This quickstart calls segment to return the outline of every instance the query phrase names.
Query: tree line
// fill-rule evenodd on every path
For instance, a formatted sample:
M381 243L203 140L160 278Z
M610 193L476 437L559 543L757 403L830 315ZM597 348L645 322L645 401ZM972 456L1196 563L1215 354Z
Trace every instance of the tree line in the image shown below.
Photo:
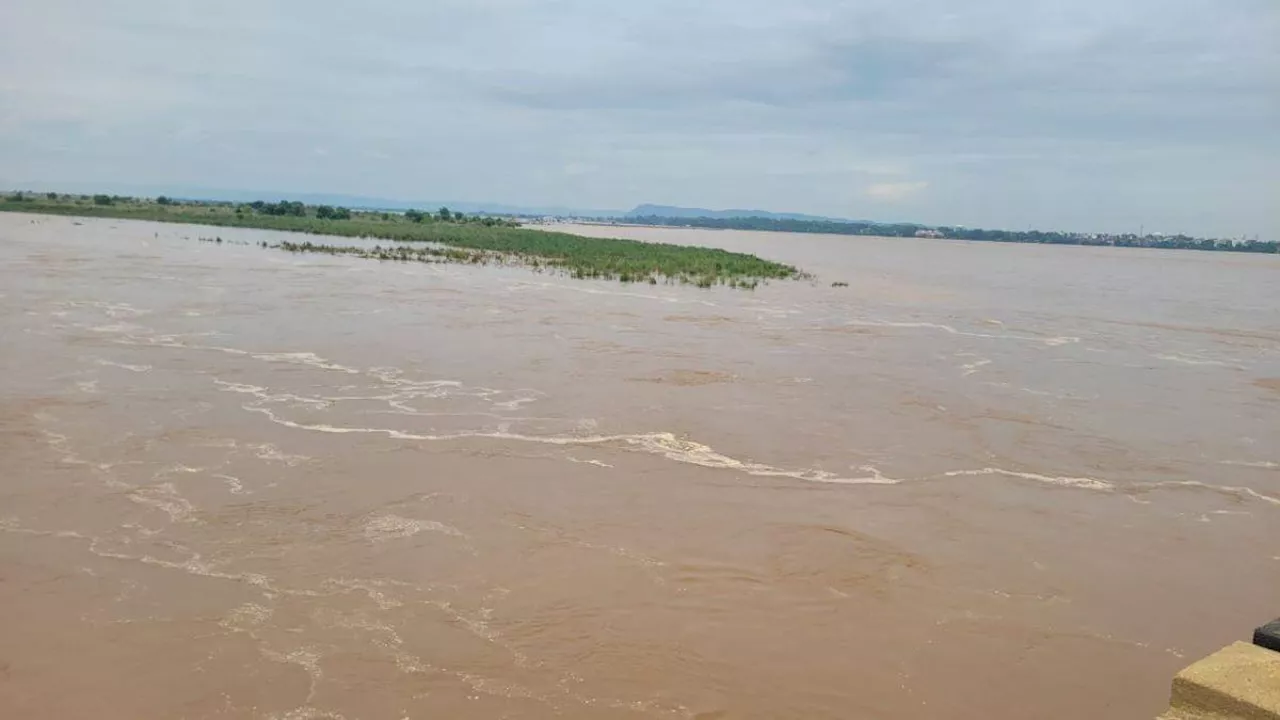
M162 195L154 198L141 198L106 194L82 195L17 191L3 196L3 202L24 205L47 202L68 205L90 204L102 207L104 211L117 207L130 209L132 213L146 212L148 208L176 214L202 208L209 212L219 208L233 211L237 217L267 216L285 218L311 218L336 221L370 220L391 221L407 220L417 224L437 223L470 224L487 227L516 227L520 224L512 219L482 215L472 215L442 207L435 212L411 209L400 212L376 210L353 210L342 206L320 205L311 206L298 201L281 200L275 202L260 200L244 203L226 201L177 199Z
M616 222L645 225L810 233L891 237L937 237L977 241L1182 249L1280 254L1280 242L1272 241L1201 238L1180 234L1175 235L1082 233L1032 230L1025 231L997 230L951 226L930 226L908 223L886 224L862 222L819 221L754 217L722 218L678 218L655 216L613 218Z

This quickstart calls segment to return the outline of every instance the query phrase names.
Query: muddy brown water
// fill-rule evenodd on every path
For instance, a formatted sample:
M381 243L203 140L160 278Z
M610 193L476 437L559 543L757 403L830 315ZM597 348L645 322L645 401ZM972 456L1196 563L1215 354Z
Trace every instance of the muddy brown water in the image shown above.
M1174 671L1280 613L1280 257L659 229L580 227L579 232L723 246L794 263L819 275L815 282L773 282L752 292L578 281L512 268L420 265L281 253L245 244L278 237L266 232L5 214L0 221L0 710L4 718L862 718L1146 718L1162 709Z

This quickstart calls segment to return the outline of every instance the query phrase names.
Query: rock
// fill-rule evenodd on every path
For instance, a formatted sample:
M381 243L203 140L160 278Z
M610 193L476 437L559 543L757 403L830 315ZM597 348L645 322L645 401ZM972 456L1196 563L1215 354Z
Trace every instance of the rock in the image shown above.
M1253 638L1253 644L1273 651L1280 652L1280 618L1258 628L1254 631Z

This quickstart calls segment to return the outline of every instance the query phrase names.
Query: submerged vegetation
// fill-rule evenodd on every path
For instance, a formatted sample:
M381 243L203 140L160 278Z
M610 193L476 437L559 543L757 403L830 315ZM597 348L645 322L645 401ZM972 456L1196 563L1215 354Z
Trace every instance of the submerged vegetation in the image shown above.
M705 288L720 284L742 289L755 289L760 282L759 278L704 274L700 275L651 273L642 275L621 271L616 274L574 266L569 262L537 255L520 255L515 253L448 247L439 247L428 244L413 245L405 243L388 246L344 246L284 241L275 247L289 252L346 255L385 261L487 265L521 265L539 272L564 270L574 277L580 279L612 278L624 282L645 282L649 284L693 284Z
M520 265L543 271L561 272L579 279L611 279L623 282L685 283L707 288L720 284L752 290L763 280L807 277L794 267L743 254L712 248L596 238L524 228L515 221L496 217L468 215L442 208L435 212L412 210L401 212L366 211L326 206L309 206L292 201L240 203L182 201L164 197L145 199L110 196L37 195L17 193L0 202L0 210L92 217L104 217L202 225L253 228L355 238L394 241L392 246L334 246L306 241L269 245L291 252L327 253L385 260Z

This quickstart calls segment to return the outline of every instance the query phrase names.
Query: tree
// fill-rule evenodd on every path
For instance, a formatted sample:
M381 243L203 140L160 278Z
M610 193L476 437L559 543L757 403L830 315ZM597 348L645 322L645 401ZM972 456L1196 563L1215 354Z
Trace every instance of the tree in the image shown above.
M344 207L337 207L332 210L332 218L338 220L347 220L351 219L351 211Z
M279 216L289 215L303 218L306 214L306 207L301 202L295 201L282 201L278 203L264 203L257 201L251 205L255 208L268 215Z
M59 195L55 192L48 192L47 194L46 192L46 197L50 200L57 200Z
M96 205L101 205L105 206L114 204L114 200L111 196L103 194L97 194L93 196L93 200Z
M327 205L322 205L317 207L316 212L316 217L319 219L329 219L334 217L334 208Z
M426 216L421 212L415 209L409 209L404 212L404 217L412 222L419 223L423 222Z
M440 220L446 222L450 220L452 216L450 210L446 207L441 207L438 212L438 216Z
M167 197L162 195L156 198L156 204L166 206L172 204L172 200Z

